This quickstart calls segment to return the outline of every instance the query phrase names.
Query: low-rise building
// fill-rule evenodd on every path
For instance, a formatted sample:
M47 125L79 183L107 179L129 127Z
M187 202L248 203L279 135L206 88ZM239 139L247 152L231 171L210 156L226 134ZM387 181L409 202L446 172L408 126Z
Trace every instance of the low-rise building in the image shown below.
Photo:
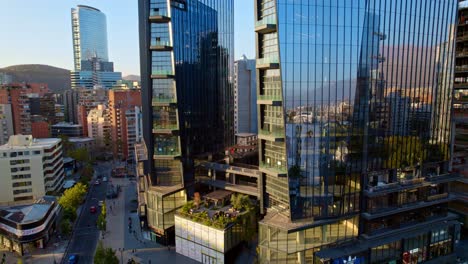
M61 122L51 126L51 136L54 138L61 136L59 135L64 135L70 137L82 137L83 135L82 125L64 122Z
M64 176L62 146L61 140L57 138L35 139L30 135L17 135L11 136L7 144L0 146L0 204L7 205L31 202L42 197L48 193L59 191L63 183Z
M12 251L16 252L20 255L23 255L27 249L29 245L36 248L43 248L47 243L56 229L56 220L60 211L60 207L55 197L51 196L44 196L43 198L36 200L33 204L0 208L0 245Z
M94 149L95 151L95 141L93 138L87 137L72 137L74 138L69 138L69 141L71 145L71 149L78 149L82 148L86 149L92 156Z
M176 252L202 263L226 263L232 257L236 255L233 249L241 243L248 235L248 229L253 227L252 222L255 223L255 219L249 219L253 214L245 210L235 210L232 205L228 205L232 193L224 190L219 190L205 195L203 205L197 206L191 201L175 214L175 230Z

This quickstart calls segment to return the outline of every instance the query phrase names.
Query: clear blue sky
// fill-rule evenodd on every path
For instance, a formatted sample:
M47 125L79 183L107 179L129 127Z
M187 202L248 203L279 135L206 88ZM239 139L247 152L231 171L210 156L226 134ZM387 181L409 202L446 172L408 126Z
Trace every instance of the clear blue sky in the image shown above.
M137 0L4 0L0 0L0 68L18 64L46 64L71 70L73 66L73 57L71 31L71 8L79 4L89 5L97 8L106 14L107 18L109 50L109 59L114 62L115 70L122 71L124 75L133 74L139 75L139 62L137 4ZM253 58L255 45L254 41L253 0L234 0L235 6L235 59L239 59L242 54L246 54L249 58Z

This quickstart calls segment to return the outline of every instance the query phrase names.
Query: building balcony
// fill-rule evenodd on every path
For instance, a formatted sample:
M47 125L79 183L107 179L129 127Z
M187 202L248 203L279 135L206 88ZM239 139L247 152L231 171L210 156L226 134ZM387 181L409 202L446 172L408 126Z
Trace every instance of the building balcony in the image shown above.
M449 173L445 174L438 174L440 175L431 174L425 177L426 181L428 181L432 183L442 183L454 181L459 179L461 176L457 174L453 173Z
M160 159L169 160L173 160L179 158L181 155L180 151L177 149L159 149L158 151L156 148L153 157L155 159L162 160Z
M362 214L364 219L370 220L400 213L417 209L421 208L428 207L443 203L446 203L456 198L454 196L447 193L442 194L430 195L422 199L413 201L408 201L405 203L390 205L384 208L380 208L380 209L373 212L366 212Z
M462 34L464 35L457 36L456 41L459 42L467 41L468 39L468 34Z
M277 24L275 15L271 16L271 15L260 20L255 23L255 31L259 33L265 34L275 32L277 31Z
M173 48L172 44L168 41L160 41L153 40L150 44L150 50L159 51L171 51Z
M173 78L174 76L174 72L171 70L153 70L151 74L151 78L156 79L160 79Z
M269 105L276 106L281 106L282 104L282 97L278 95L258 95L257 100L257 104Z
M256 68L259 69L278 69L279 67L279 57L277 56L267 56L269 57L259 58L256 61Z
M458 96L455 96L453 99L453 103L456 104L467 104L468 102L468 95L462 95Z
M162 23L168 22L170 21L170 17L167 12L166 10L150 10L149 19L151 22Z
M287 176L287 171L286 167L281 165L282 164L276 165L264 162L260 162L259 170L264 173L271 175L273 175L279 177L283 177Z
M153 125L153 127L152 132L155 134L177 134L177 133L179 130L179 128L177 124L172 124L162 125L158 124L160 125Z
M468 66L464 65L466 66L455 66L455 73L468 73Z
M158 97L153 97L152 100L152 106L166 106L173 105L177 103L177 101L175 97L163 96L165 97L162 96Z
M364 194L369 197L373 197L382 195L395 192L413 188L418 186L422 186L425 182L425 178L416 178L412 179L408 179L402 180L400 182L386 183L381 182L376 186L368 186L367 190L364 191Z
M456 57L459 58L464 58L468 57L468 51L460 50L462 51L456 51Z
M263 129L260 129L259 131L258 138L270 141L279 142L283 142L285 137L285 135L284 130L277 130L271 131Z
M454 89L468 89L468 83L454 83L454 86L453 84Z

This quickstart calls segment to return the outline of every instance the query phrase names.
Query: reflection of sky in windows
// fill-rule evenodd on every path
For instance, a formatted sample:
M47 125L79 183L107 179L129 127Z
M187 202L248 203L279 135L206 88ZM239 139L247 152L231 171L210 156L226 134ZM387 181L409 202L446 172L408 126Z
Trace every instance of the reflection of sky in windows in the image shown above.
M428 54L431 60L436 51L437 45L445 40L450 32L449 26L452 21L446 14L454 14L443 1L366 1L362 0L352 1L334 1L278 0L278 16L281 60L285 93L285 98L289 97L288 90L301 90L301 82L305 82L308 90L321 90L325 88L342 86L345 90L353 89L353 80L357 78L360 51L366 46L363 42L364 26L366 14L374 14L380 20L375 22L376 27L375 31L383 34L387 37L378 43L378 52L388 59L379 67L390 70L395 68L406 69L411 62L402 61L402 53L407 57L413 56L417 60ZM336 95L344 98L352 97L354 92L341 91ZM390 83L409 81L401 79L397 80L398 76L394 76ZM429 80L422 78L420 85L430 86ZM320 92L320 95L328 99L327 95ZM434 67L434 61L427 64ZM390 72L384 76L392 76ZM393 56L397 61L394 65Z
M425 142L432 137L442 145L448 141L446 134L439 132L447 128L449 109L445 95L453 61L446 55L453 52L453 27L458 1L394 0L352 0L348 1L330 0L277 0L279 49L280 55L283 104L285 108L286 153L288 166L298 165L301 170L301 181L294 183L290 182L290 189L297 188L298 196L290 199L293 217L334 215L353 210L346 200L353 201L355 188L338 181L340 177L355 181L362 171L396 169L399 165L383 165L389 150L383 142L391 136L398 137L414 136L418 142ZM345 195L340 191L344 185L351 192ZM430 120L430 116L437 116L437 121ZM410 146L412 152L418 151L415 147ZM439 97L439 103L435 103L435 97ZM353 141L361 142L353 145Z

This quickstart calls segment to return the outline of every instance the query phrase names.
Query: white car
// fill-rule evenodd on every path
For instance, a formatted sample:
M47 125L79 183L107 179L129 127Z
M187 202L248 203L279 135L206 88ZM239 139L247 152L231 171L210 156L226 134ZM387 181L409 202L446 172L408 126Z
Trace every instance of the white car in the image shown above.
M103 182L107 182L108 181L107 177L103 177L102 180Z
M105 201L101 200L98 202L98 206L101 207L104 205L104 202Z

